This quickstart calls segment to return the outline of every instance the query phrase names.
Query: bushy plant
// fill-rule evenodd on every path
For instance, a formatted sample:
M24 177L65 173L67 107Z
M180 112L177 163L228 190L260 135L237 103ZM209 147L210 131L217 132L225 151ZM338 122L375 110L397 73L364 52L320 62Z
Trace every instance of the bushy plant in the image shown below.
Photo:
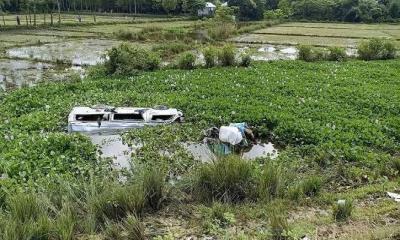
M301 60L308 62L318 61L323 60L326 58L324 51L315 47L314 47L307 45L301 45L297 47L298 51L298 59Z
M236 50L234 46L229 44L226 44L218 53L218 59L219 63L223 66L234 66L235 64L235 56Z
M218 50L214 47L210 46L206 48L205 48L203 52L205 62L205 66L208 68L214 67L216 64L218 54Z
M124 43L119 46L113 48L107 52L107 58L104 64L106 69L107 74L112 75L112 74L119 75L136 75L142 71L153 71L159 68L160 62L159 56L151 51L147 50L131 44Z
M375 38L376 39L369 39L371 40L361 42L358 46L357 52L360 59L368 61L371 60L379 60L392 59L396 57L396 55L397 49L395 45L392 41Z
M251 54L243 54L241 57L240 66L245 67L249 67L251 65L252 59L250 55Z
M351 215L354 207L353 206L353 202L350 200L340 200L334 204L333 209L333 217L335 221L347 221L348 219Z
M146 204L150 207L155 210L159 209L163 200L165 200L165 174L160 170L156 168L152 168L144 171L143 178L143 189L145 194Z
M135 40L137 38L136 34L130 31L125 30L121 29L119 31L114 33L114 34L118 39L123 40Z
M398 174L400 175L400 158L397 158L393 159L393 167Z
M177 64L178 68L182 69L186 69L188 70L193 69L195 68L195 64L196 58L195 54L191 52L187 52L182 54L181 54L178 59L178 63Z
M320 177L316 176L310 176L303 181L302 184L303 191L306 196L311 197L318 195L322 187L322 180Z
M269 163L265 165L263 170L259 178L258 189L258 194L261 199L268 200L268 201L273 199L277 197L278 195L282 193L283 181L282 176L282 172L280 168L280 167L275 164L269 162Z
M337 47L333 46L334 47L329 47L328 50L329 51L328 56L327 55L328 60L333 61L345 61L347 58L346 50L345 49L341 47Z
M159 52L162 57L171 57L174 55L187 51L191 49L191 46L182 42L174 42L170 43L160 44L153 47L152 50L155 51Z
M253 180L253 173L251 164L237 157L233 156L232 157L222 158L212 163L207 163L201 166L197 171L195 175L193 185L194 197L201 201L210 202L214 200L225 202L238 202L248 198L251 191Z

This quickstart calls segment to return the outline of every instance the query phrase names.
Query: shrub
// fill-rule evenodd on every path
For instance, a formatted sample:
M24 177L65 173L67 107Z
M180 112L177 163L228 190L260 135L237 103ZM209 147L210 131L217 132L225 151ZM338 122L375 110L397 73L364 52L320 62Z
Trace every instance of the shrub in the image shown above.
M155 51L159 52L162 57L170 57L177 54L187 51L191 49L191 46L187 44L185 44L181 42L175 42L177 43L172 43L160 44L153 47L152 50Z
M393 167L398 173L399 175L400 173L400 158L395 158L393 161Z
M245 67L249 67L251 64L251 60L252 62L251 56L248 54L243 54L241 58L240 66Z
M319 191L320 192L322 185L322 181L320 177L316 176L311 176L303 181L302 184L302 188L305 195L311 197L318 195Z
M379 39L372 39L368 41L364 41L359 44L358 47L357 51L360 59L368 61L371 60L377 60L392 59L396 57L396 52L397 50L395 44L391 41Z
M220 226L223 227L227 226L235 222L235 218L233 214L229 212L229 208L225 205L218 202L214 202L211 208L211 217L214 222Z
M345 61L347 57L346 50L344 48L338 47L329 47L328 50L329 51L328 56L328 60L333 61Z
M137 37L135 33L129 31L123 30L122 29L120 30L119 31L114 33L115 37L121 40L135 40Z
M339 200L333 207L333 216L335 221L347 221L349 217L350 217L353 210L353 204L351 200Z
M301 60L308 62L318 61L323 60L326 58L325 53L323 50L307 45L301 45L297 47L298 49L298 59Z
M145 171L143 175L143 188L145 195L146 200L146 204L150 207L155 210L159 209L162 202L165 198L164 194L165 192L165 175L161 170L154 168L152 168Z
M203 54L204 54L205 66L208 68L214 67L216 64L216 62L218 54L218 50L214 47L211 46L204 49Z
M206 163L199 168L196 173L193 185L194 197L198 199L198 200L210 202L214 200L225 202L238 202L246 199L251 191L252 182L253 178L252 173L252 168L250 163L235 156L222 158L212 163Z
M124 43L117 47L113 47L112 49L107 52L108 59L105 61L105 65L107 74L124 75L137 75L141 71L151 71L155 70L159 68L160 60L159 56L150 51L140 48L134 45Z
M188 69L186 70L194 69L195 67L196 56L191 52L186 52L179 56L177 66L181 69Z
M218 59L219 63L223 66L234 66L235 64L235 48L233 45L227 44L229 45L225 45L218 53Z
M281 171L280 167L275 164L271 163L267 163L269 164L266 164L263 171L260 176L258 187L258 193L259 197L265 200L271 200L277 197L282 191L282 187L283 183Z

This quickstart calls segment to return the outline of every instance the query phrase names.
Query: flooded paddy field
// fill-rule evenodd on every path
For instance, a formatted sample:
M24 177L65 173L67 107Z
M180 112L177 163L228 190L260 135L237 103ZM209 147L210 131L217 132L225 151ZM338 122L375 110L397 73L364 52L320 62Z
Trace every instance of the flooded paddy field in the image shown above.
M319 23L286 23L270 27L232 38L231 41L244 44L263 44L286 45L296 45L303 44L324 47L333 46L337 46L349 48L354 48L361 40L375 37L396 40L398 40L400 35L400 25L384 24L374 24L370 25L364 24L341 24ZM399 41L396 42L400 45Z

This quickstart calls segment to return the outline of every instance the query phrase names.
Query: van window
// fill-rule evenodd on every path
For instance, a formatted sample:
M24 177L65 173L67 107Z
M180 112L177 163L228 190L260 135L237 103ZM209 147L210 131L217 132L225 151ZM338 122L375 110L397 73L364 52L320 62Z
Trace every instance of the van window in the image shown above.
M103 120L107 120L107 116L106 116L103 114L89 114L87 115L76 115L76 119L77 121L88 122L95 122L99 120L97 119L101 119L103 122Z
M151 120L154 121L160 121L158 120L166 121L171 119L174 115L153 115Z
M133 121L144 120L142 115L140 114L114 114L114 120L119 120L123 121L121 120L129 121L129 120Z

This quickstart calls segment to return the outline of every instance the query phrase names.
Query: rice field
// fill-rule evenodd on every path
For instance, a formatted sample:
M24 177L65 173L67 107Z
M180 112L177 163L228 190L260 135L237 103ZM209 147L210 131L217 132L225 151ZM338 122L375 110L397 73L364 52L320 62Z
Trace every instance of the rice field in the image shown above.
M117 23L137 21L146 22L162 21L166 19L161 17L151 17L141 16L137 17L129 16L125 16L115 15L117 16L109 15L96 15L96 23ZM61 22L64 24L71 24L75 23L79 24L78 15L72 14L61 14ZM49 24L51 20L50 14L37 14L36 19L37 24L40 25L45 23ZM4 18L6 26L17 26L17 15L7 15ZM94 19L93 15L80 15L81 19L81 23L93 23ZM30 19L28 15L18 15L20 17L21 25L26 25L28 21L33 23L33 14ZM53 20L55 24L58 20L58 14L53 14Z
M388 24L347 24L315 23L298 23L287 23L255 31L249 34L239 36L232 39L233 42L243 43L280 44L296 45L303 44L318 46L330 46L355 47L358 43L364 39L379 38L391 39L396 41L400 40L400 25Z

